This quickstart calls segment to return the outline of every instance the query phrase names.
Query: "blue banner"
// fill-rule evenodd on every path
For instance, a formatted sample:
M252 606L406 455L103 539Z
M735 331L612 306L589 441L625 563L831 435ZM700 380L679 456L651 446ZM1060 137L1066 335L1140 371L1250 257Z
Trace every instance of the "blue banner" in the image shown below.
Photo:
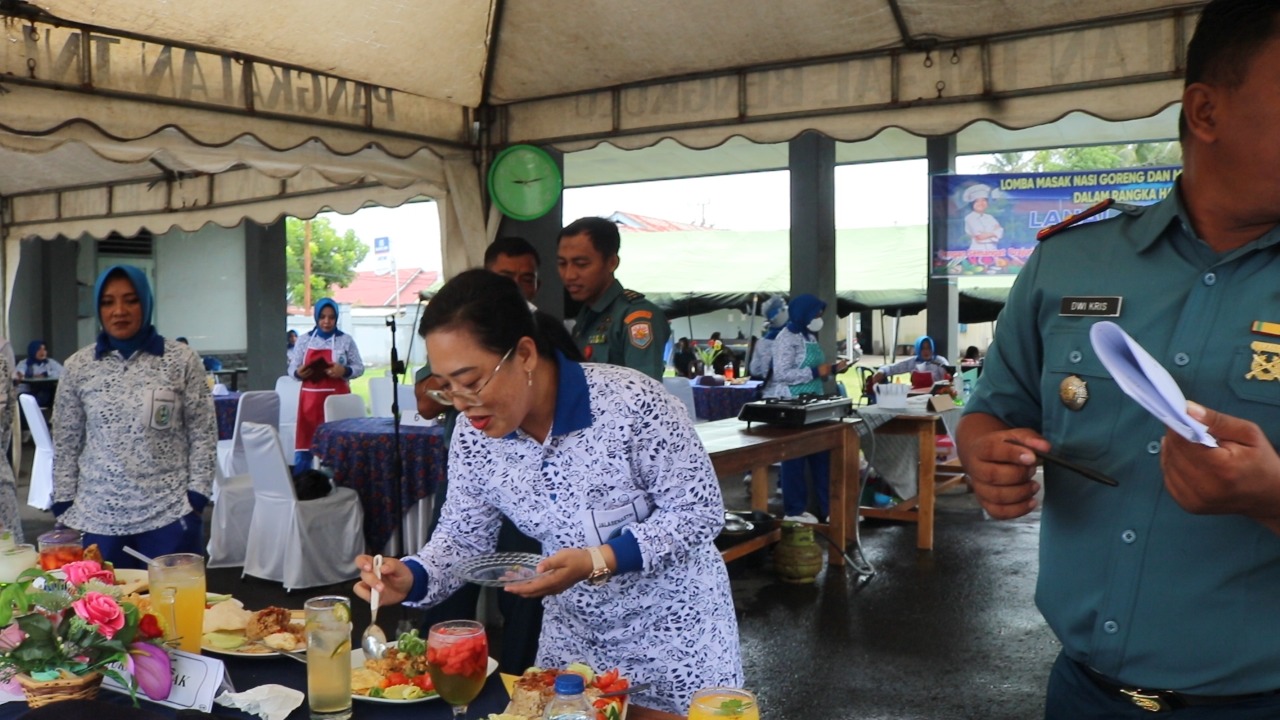
M1036 235L1040 229L1054 225L1108 198L1132 205L1150 205L1166 197L1172 190L1178 166L1074 172L976 175L941 175L933 177L931 191L935 203L944 202L947 209L945 238L935 238L931 254L931 272L934 277L1017 274L1037 244ZM1117 211L1112 210L1081 222L1093 222L1114 216Z

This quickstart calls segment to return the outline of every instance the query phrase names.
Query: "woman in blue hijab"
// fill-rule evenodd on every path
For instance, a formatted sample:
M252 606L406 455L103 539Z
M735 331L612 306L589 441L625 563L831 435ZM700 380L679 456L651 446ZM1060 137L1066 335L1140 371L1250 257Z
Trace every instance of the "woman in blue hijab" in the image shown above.
M812 394L824 394L824 381L847 369L847 362L827 363L816 336L823 326L822 314L827 304L812 294L801 294L792 299L788 308L788 321L772 343L772 373L764 391L764 397L792 398ZM814 524L820 519L808 511L808 486L805 480L805 465L810 466L819 514L825 518L829 512L829 490L830 454L826 451L783 462L780 475L785 518Z
M330 395L350 394L349 380L362 375L364 368L360 354L354 340L337 328L339 309L337 303L329 297L318 301L314 307L315 328L299 338L290 354L288 374L302 381L296 425L295 448L295 472L310 468L310 450L316 426L324 422L324 402Z
M916 339L914 346L914 354L895 363L883 366L872 378L872 385L883 383L895 375L910 372L913 376L913 386L922 387L931 387L935 383L949 378L947 367L949 363L946 358L936 354L935 345L931 337L923 335Z
M32 340L28 345L26 358L18 362L14 374L19 383L17 394L33 394L40 407L52 407L55 385L47 383L28 383L23 380L58 380L64 371L62 365L49 356L46 344L42 339Z
M54 402L54 514L64 525L83 531L85 545L97 543L105 560L126 568L139 568L143 565L122 550L127 545L151 557L178 552L202 553L204 512L213 482L217 436L215 413L201 360L189 347L161 336L152 323L153 300L149 282L140 268L118 264L101 273L94 290L102 329L96 341L69 357Z

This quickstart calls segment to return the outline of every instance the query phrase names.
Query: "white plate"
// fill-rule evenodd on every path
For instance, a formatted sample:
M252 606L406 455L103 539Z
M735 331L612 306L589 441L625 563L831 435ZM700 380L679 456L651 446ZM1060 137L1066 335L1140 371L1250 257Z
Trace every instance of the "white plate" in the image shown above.
M373 703L398 704L409 704L435 700L439 699L439 695L434 693L424 697L406 700L371 697L352 693L353 699ZM362 649L357 648L351 652L351 661L353 669L363 668L365 664L365 657ZM486 672L486 677L490 676L498 669L498 662L493 658L489 656ZM387 647L395 647L397 642L390 642Z
M279 657L278 653L271 649L261 646L264 651L254 652L246 652L240 649L222 649L201 643L201 652L232 657L254 659L262 659ZM302 620L303 610L292 610L292 616L295 621ZM231 596L223 594L207 593L207 599L218 598L231 598ZM291 652L297 654L306 653L306 648Z
M131 569L116 569L114 572L118 586L124 594L140 593L148 589L149 584L148 573L146 570Z

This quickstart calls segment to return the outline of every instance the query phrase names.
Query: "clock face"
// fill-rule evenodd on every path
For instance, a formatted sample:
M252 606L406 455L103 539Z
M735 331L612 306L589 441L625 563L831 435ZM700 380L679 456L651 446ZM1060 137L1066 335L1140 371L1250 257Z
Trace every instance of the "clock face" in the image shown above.
M562 176L553 158L540 148L529 145L517 145L505 149L494 158L488 177L488 189L492 200L503 214L517 220L532 220L543 216L555 206L563 187Z

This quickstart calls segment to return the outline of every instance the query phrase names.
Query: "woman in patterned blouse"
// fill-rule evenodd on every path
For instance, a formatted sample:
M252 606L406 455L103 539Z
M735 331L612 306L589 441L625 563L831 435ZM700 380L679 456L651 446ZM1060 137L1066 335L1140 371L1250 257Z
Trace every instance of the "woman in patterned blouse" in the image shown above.
M434 375L445 382L440 398L461 411L449 453L449 494L436 532L415 557L384 560L381 583L375 578L369 556L357 559L363 577L354 590L363 598L378 584L385 603L435 604L463 583L450 571L462 560L492 552L502 514L544 547L538 578L506 587L507 592L543 599L545 612L538 653L539 665L558 668L577 661L602 669L617 667L634 682L652 682L642 703L665 711L686 712L692 693L701 687L742 684L737 627L725 566L712 541L723 525L724 505L712 466L683 406L656 381L626 367L572 362L554 349L512 281L485 271L468 271L446 284L425 311L422 326Z
M69 357L54 403L54 513L63 524L85 532L84 544L97 543L105 559L117 567L140 568L141 564L122 550L125 544L151 557L177 552L202 553L203 539L202 511L207 505L213 479L217 437L215 410L200 358L187 346L160 336L151 322L153 301L148 281L139 268L120 264L106 270L98 279L95 291L102 329L96 342Z

